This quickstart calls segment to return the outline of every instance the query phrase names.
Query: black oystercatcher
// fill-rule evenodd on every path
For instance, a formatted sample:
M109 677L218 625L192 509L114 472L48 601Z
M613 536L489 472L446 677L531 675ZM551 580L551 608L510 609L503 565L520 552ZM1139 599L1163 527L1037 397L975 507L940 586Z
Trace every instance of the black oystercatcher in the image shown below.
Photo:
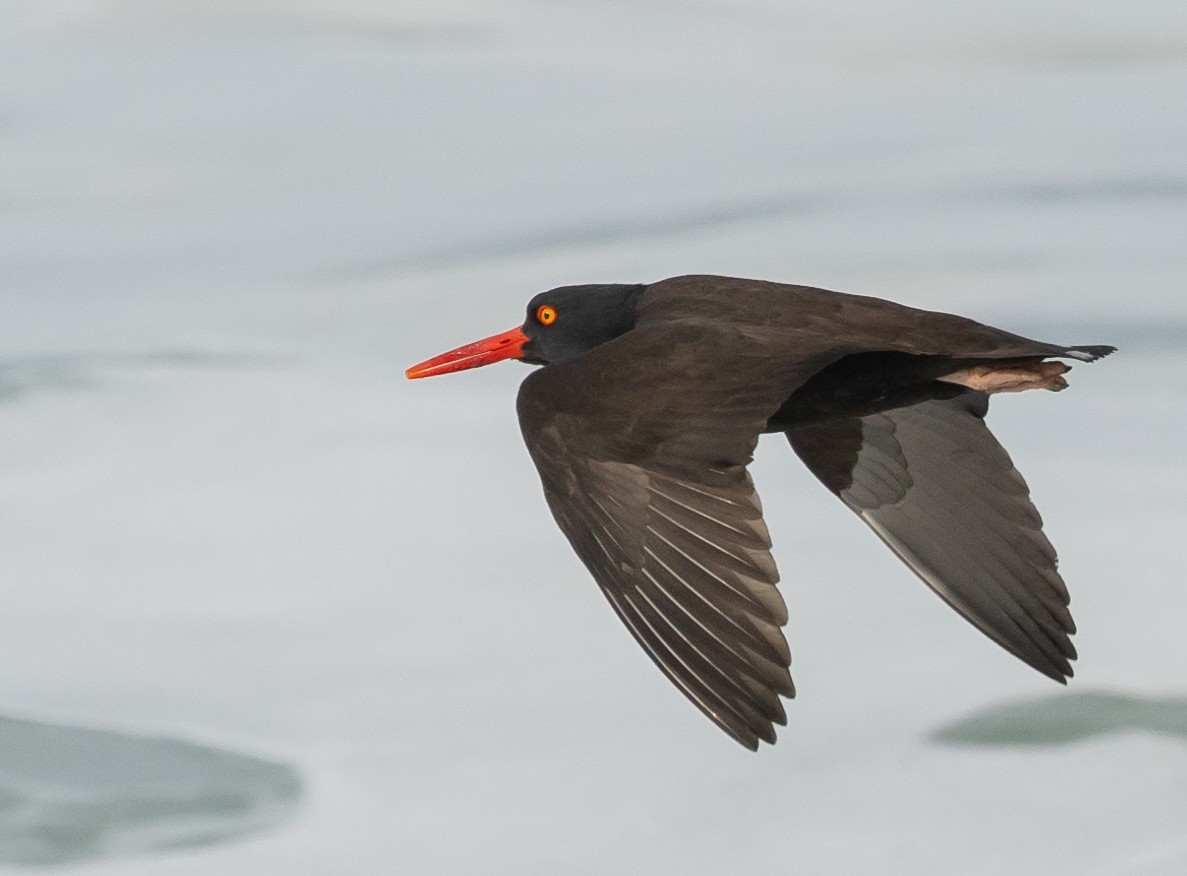
M560 527L634 637L681 692L732 737L751 749L776 739L773 724L787 723L780 696L793 697L789 649L780 628L788 618L758 498L747 469L760 433L782 432L807 467L867 524L925 583L987 636L1038 671L1062 683L1072 674L1074 624L1068 609L1069 597L1027 486L983 421L990 393L1065 388L1066 364L1050 359L1094 360L1113 351L1113 346L1062 346L1034 341L956 316L816 288L714 276L682 276L647 285L581 285L548 290L531 299L523 326L438 356L406 371L414 379L514 358L545 366L523 380L517 403L523 435L541 477L546 499Z

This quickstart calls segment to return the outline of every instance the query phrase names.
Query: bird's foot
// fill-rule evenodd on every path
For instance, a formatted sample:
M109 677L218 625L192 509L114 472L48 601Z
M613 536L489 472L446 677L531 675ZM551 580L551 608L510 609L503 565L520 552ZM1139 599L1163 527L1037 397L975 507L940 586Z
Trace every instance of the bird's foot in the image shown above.
M969 367L939 378L943 382L952 383L988 393L1017 392L1033 389L1045 389L1058 392L1069 386L1063 376L1071 367L1060 361L1039 361L1000 365L980 365Z

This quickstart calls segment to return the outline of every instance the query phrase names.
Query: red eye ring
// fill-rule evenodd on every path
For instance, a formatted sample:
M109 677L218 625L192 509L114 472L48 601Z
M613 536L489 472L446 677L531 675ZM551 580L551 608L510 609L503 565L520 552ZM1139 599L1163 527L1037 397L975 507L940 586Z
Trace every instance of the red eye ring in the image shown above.
M555 308L549 305L542 305L537 310L535 316L537 321L541 324L547 326L553 324L557 317L557 312Z

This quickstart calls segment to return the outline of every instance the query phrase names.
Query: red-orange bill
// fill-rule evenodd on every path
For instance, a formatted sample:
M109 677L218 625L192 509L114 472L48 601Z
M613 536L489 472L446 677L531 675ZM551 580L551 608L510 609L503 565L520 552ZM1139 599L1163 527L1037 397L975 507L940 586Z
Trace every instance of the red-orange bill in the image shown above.
M529 341L520 326L506 332L462 346L427 360L406 370L406 378L413 379L434 376L481 366L505 359L522 357L522 347Z

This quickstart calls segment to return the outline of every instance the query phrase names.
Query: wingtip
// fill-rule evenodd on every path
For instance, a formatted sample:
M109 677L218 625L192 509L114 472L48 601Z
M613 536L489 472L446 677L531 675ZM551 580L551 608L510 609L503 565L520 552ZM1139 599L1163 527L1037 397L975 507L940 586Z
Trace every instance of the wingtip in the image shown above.
M777 736L774 728L774 724L770 723L758 729L757 732L758 739L770 745L774 745L777 740Z
M751 736L743 737L737 734L731 733L731 737L743 747L753 752L757 752L759 748L759 738L756 736Z
M1092 362L1105 357L1115 352L1117 348L1111 345L1084 345L1082 346L1075 346L1067 348L1067 355L1080 361L1088 362Z
M765 743L772 746L777 742L777 736L773 723L760 726L750 726L746 728L746 732L740 732L732 728L721 727L739 744L750 751L757 752L761 746L760 743ZM785 727L787 721L778 722Z
M1074 677L1074 666L1067 660L1045 662L1042 666L1028 660L1026 662L1045 676L1062 685L1067 685L1070 678Z

